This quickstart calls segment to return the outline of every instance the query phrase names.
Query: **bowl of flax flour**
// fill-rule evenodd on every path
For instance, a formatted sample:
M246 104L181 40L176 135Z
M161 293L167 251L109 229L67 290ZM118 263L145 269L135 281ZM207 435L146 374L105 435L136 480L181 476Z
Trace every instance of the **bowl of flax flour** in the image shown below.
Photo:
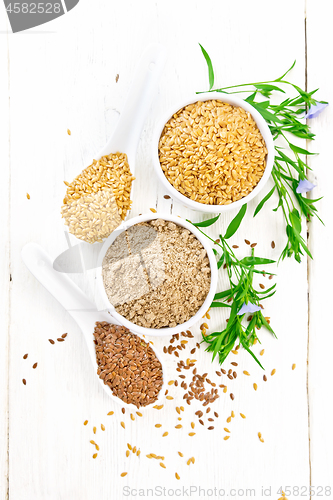
M135 332L142 334L163 336L177 333L188 328L201 319L208 309L215 294L217 282L217 271L216 260L206 238L191 224L178 217L162 214L148 214L131 219L105 241L98 257L97 282L98 293L104 308L108 310L114 321L125 326Z

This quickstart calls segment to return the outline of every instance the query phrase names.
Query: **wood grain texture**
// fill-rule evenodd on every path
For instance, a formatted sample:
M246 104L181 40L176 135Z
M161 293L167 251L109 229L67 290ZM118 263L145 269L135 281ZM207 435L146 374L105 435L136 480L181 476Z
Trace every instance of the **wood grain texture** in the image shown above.
M312 484L328 484L332 465L332 441L329 426L328 382L322 376L322 336L327 347L331 341L321 306L321 275L325 275L324 263L330 211L327 197L319 208L327 224L325 230L316 222L310 225L310 241L316 259L309 264L310 323L309 344L309 413L307 387L308 325L308 265L305 259L300 265L289 259L276 267L278 292L264 306L279 339L273 339L268 332L260 332L261 345L254 346L255 354L265 347L263 359L268 381L263 382L263 372L244 351L229 358L238 362L238 378L228 383L228 393L211 406L219 415L211 432L201 427L193 413L199 408L186 405L179 430L175 407L183 404L181 389L170 386L169 393L175 398L167 401L163 410L146 409L142 418L121 413L121 407L112 403L98 386L79 328L24 267L19 253L26 242L37 241L54 257L67 248L59 210L65 190L62 180L71 180L93 158L115 128L138 58L149 43L158 41L168 48L168 59L156 99L152 105L139 143L131 217L153 208L197 221L207 218L163 197L165 193L154 173L151 158L151 138L159 116L180 99L208 87L207 70L197 42L201 42L213 59L217 86L277 77L297 58L292 77L296 84L305 86L304 2L226 2L211 1L209 11L198 1L145 2L98 0L93 5L82 0L70 13L36 30L40 33L9 35L10 70L6 73L7 51L0 47L1 74L10 74L10 132L11 190L9 210L9 172L1 185L1 227L6 229L6 247L1 246L1 291L0 310L1 332L7 332L10 319L9 374L6 357L7 335L1 335L1 359L0 402L6 410L7 380L9 376L9 499L14 500L54 500L74 498L107 500L125 498L123 488L183 487L256 489L255 495L238 493L244 498L262 498L262 487L272 489L266 498L279 499L278 487L289 485L310 486L310 465L308 415L310 422ZM248 212L232 243L239 245L238 256L249 255L244 239L257 242L256 255L277 259L286 241L281 213L272 212L277 200L274 196L254 220L252 215L258 200L249 203ZM318 21L326 5L308 1L308 82L311 87L321 86L323 98L330 98L330 71L324 63L324 53L319 57ZM329 126L332 122L329 109L313 125L319 137L313 147L322 154L312 160L321 187L329 184ZM218 366L202 348L195 353L199 374L209 370L213 382L226 383L214 374ZM6 412L0 415L1 443L1 477L5 477L8 466ZM222 311L211 311L210 332L224 325L226 317ZM235 214L230 211L209 232L217 238ZM168 379L175 379L176 357L166 356ZM166 470L145 456L151 452L165 456ZM127 442L141 448L141 457L125 456ZM92 282L81 276L71 276L90 295ZM4 136L0 154L7 165L9 135ZM8 106L6 83L1 79L1 105ZM9 251L12 276L10 308L8 279ZM92 438L101 446L96 461L93 457ZM153 339L154 346L161 351L167 339ZM66 342L48 343L68 331ZM6 499L7 485L1 481L0 499ZM219 291L226 285L226 275L220 271ZM195 436L189 437L191 420L196 422ZM231 437L225 442L223 427L230 427ZM230 424L225 423L232 409L237 414ZM200 340L199 325L192 329L196 341ZM328 349L324 349L325 366L329 367ZM195 465L185 465L190 456L196 457ZM266 442L260 443L257 434L260 430ZM199 492L193 492L192 498L199 498ZM328 26L326 44L330 43ZM268 183L263 195L272 187ZM241 374L248 369L250 377ZM124 419L126 430L119 424ZM229 392L236 394L232 402ZM21 359L28 352L28 360Z
M308 174L317 186L311 193L312 198L324 197L317 205L318 210L323 216L324 226L315 218L309 228L309 240L314 260L309 262L309 376L308 380L310 411L311 464L312 485L330 486L333 490L332 462L333 458L333 431L329 421L332 410L331 385L331 356L333 342L330 330L331 308L329 286L331 274L329 262L332 243L333 222L331 215L331 198L329 189L332 182L331 154L331 136L333 113L330 105L321 115L311 121L316 138L309 146L311 151L321 154L309 158L309 166L314 170ZM332 5L322 1L317 2L309 1L307 7L307 31L308 89L321 88L316 95L318 99L333 102L332 79L333 75L332 66L327 64L325 47L331 46L333 39L332 31L329 27L329 19L333 13Z
M0 496L1 500L7 498L8 482L8 391L9 341L10 303L10 246L9 213L10 191L9 187L10 181L10 155L9 157L10 143L9 90L9 64L8 37L2 33L2 42L0 45L0 65L2 78L0 80L0 107L1 111L0 124L0 159L2 176L0 186L0 222L1 234L0 257L0 406L1 410L0 415ZM7 24L5 18L0 19L0 30L6 32Z

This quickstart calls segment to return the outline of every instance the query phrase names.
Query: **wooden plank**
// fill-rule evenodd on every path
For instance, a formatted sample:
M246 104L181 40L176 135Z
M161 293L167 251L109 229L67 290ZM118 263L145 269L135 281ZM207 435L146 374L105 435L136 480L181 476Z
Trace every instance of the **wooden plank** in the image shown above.
M10 178L10 133L9 100L8 92L10 84L8 70L9 66L8 39L6 32L8 28L8 24L5 18L0 18L0 27L2 42L0 45L0 58L1 76L0 83L0 107L1 111L0 122L0 161L2 166L1 170L0 197L0 220L1 234L0 257L0 370L0 405L1 409L0 416L0 500L7 499L8 485L8 399L9 395L8 391L9 337L10 305L10 230L9 222Z
M317 205L318 211L324 222L325 227L315 218L310 225L310 244L314 260L309 262L309 374L308 381L310 420L311 468L311 482L314 487L333 487L332 467L333 461L333 432L329 415L332 410L330 379L331 354L333 347L333 341L330 332L330 307L328 286L327 282L329 265L329 249L333 243L332 236L333 224L332 220L329 188L332 182L331 155L331 136L330 131L332 127L333 113L330 105L320 116L311 120L311 126L316 136L314 143L309 145L311 151L321 154L309 158L309 166L314 170L308 175L316 186L310 196L315 198L324 197ZM322 1L316 2L310 0L307 4L307 38L308 90L321 87L316 95L318 99L333 103L333 93L331 84L333 73L331 65L327 64L327 55L324 48L332 45L333 37L328 20L333 14L333 6Z
M158 185L152 167L148 143L159 115L179 98L207 87L206 69L197 44L202 43L214 60L217 85L237 83L241 79L267 79L281 74L289 63L287 55L300 61L292 76L300 85L304 85L304 6L302 1L290 3L285 0L269 7L262 1L229 5L214 0L209 21L203 23L201 3L197 2L145 2L145 10L136 2L115 4L102 0L95 12L84 3L53 23L54 33L32 36L21 35L11 39L12 155L12 183L15 200L12 204L13 311L10 373L11 413L10 452L10 491L13 498L53 499L74 497L79 493L82 499L120 497L126 484L132 488L193 486L231 488L256 488L256 499L261 493L261 487L272 488L272 498L276 498L279 486L287 484L309 485L306 377L307 325L306 263L285 262L278 269L278 293L266 306L279 340L273 340L266 332L261 335L266 352L263 358L267 372L277 368L276 375L263 383L262 373L244 352L237 355L239 377L233 382L234 402L226 394L214 406L219 415L211 434L196 423L196 437L188 437L194 409L186 406L180 432L174 428L178 421L174 406L183 404L182 391L170 388L174 400L168 402L163 410L148 409L133 422L99 390L78 328L26 270L20 259L20 249L30 240L40 242L54 257L66 248L58 210L63 194L62 180L72 179L105 141L116 121L115 114L125 96L136 61L148 43L158 41L168 46L169 58L157 99L147 120L138 152L132 216L156 208L195 220L201 216L163 198L164 190ZM254 201L238 235L234 239L242 255L249 251L242 238L257 242L258 255L278 257L285 241L281 216L266 211L253 220ZM201 349L198 353L198 372L210 371L214 381L217 364L211 366L209 356ZM30 352L25 367L26 388L17 376L16 364L25 352ZM225 421L233 408L237 415L231 424L231 439L223 440ZM141 458L125 458L126 442L141 448ZM166 470L144 456L150 452L165 455ZM70 333L65 342L52 345L46 340L66 332ZM221 313L212 314L211 328L217 328L225 319ZM175 360L167 357L168 378L175 378ZM95 439L101 448L97 460L92 459L93 449L89 439ZM222 217L215 234L224 229L234 213ZM293 31L293 49L280 33ZM192 455L197 463L189 468L185 462ZM155 346L161 349L166 340L153 339ZM274 253L269 245L273 238L277 244ZM261 444L257 436L260 430L266 442ZM292 362L297 362L297 372L291 373ZM241 376L243 368L251 373L251 377ZM257 394L252 387L253 381L259 383ZM126 431L118 423L123 418L126 424ZM119 476L124 470L130 473L124 479ZM193 331L199 341L199 330L197 326ZM92 432L93 425L99 427L96 436ZM105 434L100 429L100 423L106 424ZM31 195L29 202L24 198L27 190ZM162 423L162 429L154 428L155 423ZM185 454L182 460L177 454L178 450ZM220 286L224 286L225 278L222 274ZM114 79L117 72L120 76L117 84ZM162 439L162 430L170 435ZM175 480L176 470L182 481ZM36 360L39 368L31 369ZM248 417L241 420L240 411ZM26 92L22 94L22 78Z

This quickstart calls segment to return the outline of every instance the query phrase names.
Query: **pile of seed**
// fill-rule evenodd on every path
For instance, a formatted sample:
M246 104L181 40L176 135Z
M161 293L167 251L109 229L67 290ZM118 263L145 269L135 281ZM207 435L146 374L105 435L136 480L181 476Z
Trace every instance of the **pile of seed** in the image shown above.
M126 154L120 153L104 156L98 161L94 160L92 164L82 171L71 183L65 182L67 189L61 212L70 233L83 240L92 243L99 241L108 236L120 223L125 217L131 206L130 194L132 182L135 178L131 174Z
M97 321L94 331L96 354L96 358L98 366L97 374L112 391L112 393L126 403L133 404L138 407L151 404L157 400L160 391L163 383L163 377L162 366L151 347L147 343L124 327L111 324L106 322L98 323Z
M258 183L265 171L267 150L264 140L251 114L243 109L217 100L209 100L204 102L198 101L179 110L165 125L159 141L159 160L164 173L169 182L181 193L192 200L205 204L224 205L234 202L248 195Z
M160 219L156 219L151 221L137 224L119 235L108 249L103 260L102 271L104 287L110 303L114 305L118 313L137 325L150 328L174 327L185 322L195 315L205 301L210 287L211 273L208 256L206 251L198 239L188 230L172 222Z

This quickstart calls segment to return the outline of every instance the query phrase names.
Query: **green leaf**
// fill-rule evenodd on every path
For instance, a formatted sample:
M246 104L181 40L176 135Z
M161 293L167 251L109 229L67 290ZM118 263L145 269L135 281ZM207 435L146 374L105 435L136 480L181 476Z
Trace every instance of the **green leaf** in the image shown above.
M280 92L285 93L285 91L278 87L274 85L268 84L255 84L254 87L260 90L264 90L270 92L275 90L276 91Z
M290 143L289 145L293 152L295 153L307 155L313 155L316 153L312 153L306 150L295 145Z
M223 253L217 263L217 267L219 270L222 266L224 262L224 253Z
M227 297L231 295L232 291L230 288L229 290L228 290L221 292L215 294L214 299L215 300L221 299L225 297Z
M210 87L209 90L211 90L214 84L214 72L212 64L210 57L206 51L202 46L203 45L199 44L202 52L205 58L208 68L209 79L209 83Z
M224 239L229 239L236 232L239 227L246 212L247 206L247 204L244 204L241 208L238 213L230 223L224 236Z
M264 369L264 367L262 366L260 362L254 354L246 345L246 344L242 342L242 345L247 352L251 355L262 369Z
M215 307L219 308L217 307L226 307L231 308L231 305L221 302L212 302L210 306L211 308Z
M257 206L254 213L253 217L255 217L259 212L262 208L263 206L273 194L276 188L276 186L274 186L270 192L263 198Z
M295 231L296 231L299 233L301 233L302 226L301 225L301 218L299 212L298 213L297 209L293 209L290 213L289 215L290 221Z
M196 223L192 223L194 226L199 227L206 227L210 226L216 222L219 219L220 215L219 213L218 216L214 217L215 218L208 219L204 221Z
M257 257L251 256L247 256L249 257L244 257L240 262L245 265L247 266L251 266L264 264L268 264L275 263L275 261L270 259Z
M277 115L271 113L261 105L263 103L258 104L258 103L252 101L251 104L262 116L265 120L270 122L277 123L283 123L277 116Z
M296 63L296 60L294 60L293 64L291 66L282 76L275 80L275 82L281 81L294 67Z

